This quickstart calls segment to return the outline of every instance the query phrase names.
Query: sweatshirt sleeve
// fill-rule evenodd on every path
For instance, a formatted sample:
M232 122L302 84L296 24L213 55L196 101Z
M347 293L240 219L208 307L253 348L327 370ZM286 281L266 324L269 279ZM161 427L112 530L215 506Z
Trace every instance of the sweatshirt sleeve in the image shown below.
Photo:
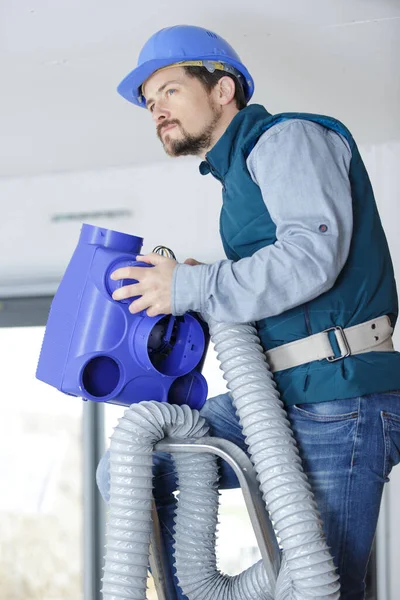
M276 315L319 296L331 288L347 260L352 234L352 203L349 176L351 153L347 141L340 135L316 123L293 119L276 125L263 134L247 159L247 165L252 179L260 188L265 204L276 227L276 242L260 249L251 256L236 261L222 260L212 264L191 266L178 263L174 271L172 295L172 313L179 316L189 310L200 312L222 322L249 322Z

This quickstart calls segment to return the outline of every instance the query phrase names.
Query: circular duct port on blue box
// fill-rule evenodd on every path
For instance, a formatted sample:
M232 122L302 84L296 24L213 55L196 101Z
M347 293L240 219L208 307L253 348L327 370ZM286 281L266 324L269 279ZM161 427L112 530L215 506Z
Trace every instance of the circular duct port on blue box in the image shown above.
M91 396L97 398L102 398L111 395L117 387L120 380L120 368L117 362L109 356L96 356L87 362L82 372L82 385L85 391Z
M187 313L183 316L177 317L170 315L155 317L144 317L134 334L132 342L137 359L147 369L153 369L164 375L176 377L186 375L195 369L201 360L204 352L205 344L205 338L203 330L197 319Z
M199 372L195 371L188 374L177 378L172 384L168 393L168 403L181 405L186 404L191 407L189 408L200 410L207 399L208 387L205 379Z

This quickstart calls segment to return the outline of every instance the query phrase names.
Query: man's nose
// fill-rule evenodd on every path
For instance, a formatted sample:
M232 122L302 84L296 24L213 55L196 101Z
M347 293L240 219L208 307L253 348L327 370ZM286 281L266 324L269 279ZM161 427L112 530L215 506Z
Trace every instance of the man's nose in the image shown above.
M152 113L152 117L154 121L155 121L157 125L161 123L163 121L170 118L171 114L169 110L164 106L166 105L158 104L156 105L155 105Z

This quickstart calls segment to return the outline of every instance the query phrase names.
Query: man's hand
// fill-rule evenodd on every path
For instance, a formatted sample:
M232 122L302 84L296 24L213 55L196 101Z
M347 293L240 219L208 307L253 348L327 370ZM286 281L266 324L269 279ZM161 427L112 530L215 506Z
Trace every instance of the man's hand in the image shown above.
M118 269L112 273L111 279L115 280L126 279L133 279L139 282L121 287L114 292L112 296L115 301L137 296L142 296L130 303L129 311L134 314L146 309L148 316L153 317L162 314L171 314L171 293L173 272L177 263L175 260L154 253L143 256L138 256L138 261L153 265L153 268L137 267L126 267Z

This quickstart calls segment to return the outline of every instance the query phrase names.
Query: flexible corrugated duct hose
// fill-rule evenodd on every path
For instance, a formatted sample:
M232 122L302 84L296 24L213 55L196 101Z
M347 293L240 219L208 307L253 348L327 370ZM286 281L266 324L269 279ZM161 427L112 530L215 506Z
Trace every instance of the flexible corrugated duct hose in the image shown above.
M218 471L215 456L205 453L174 454L179 483L179 499L175 522L175 565L180 586L189 600L338 600L340 596L338 576L323 534L321 522L311 489L303 470L295 441L255 328L251 325L237 325L209 322L211 337L245 436L267 508L282 550L282 562L275 588L268 581L262 560L235 577L222 574L217 570L215 549L218 501ZM105 600L145 600L151 526L152 494L152 456L154 445L164 437L185 438L199 438L207 434L208 426L198 412L187 407L154 402L142 402L127 409L111 437L110 454L110 507L102 593Z

